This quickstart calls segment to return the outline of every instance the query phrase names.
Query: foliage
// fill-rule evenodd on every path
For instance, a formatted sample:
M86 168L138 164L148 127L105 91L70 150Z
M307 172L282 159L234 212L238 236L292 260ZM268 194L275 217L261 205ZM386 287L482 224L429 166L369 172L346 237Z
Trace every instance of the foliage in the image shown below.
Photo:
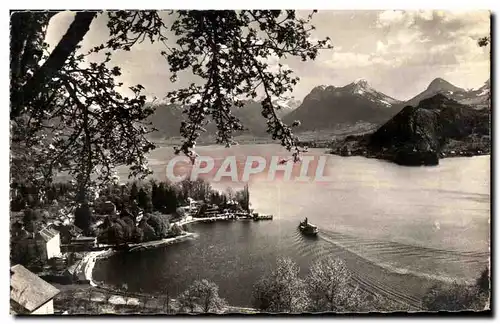
M17 239L11 238L10 255L10 260L12 265L17 264L21 264L29 269L33 269L40 268L44 263L44 257L43 250L38 248L35 240L31 238L25 238Z
M167 219L165 216L156 214L149 214L144 217L146 222L152 227L155 233L155 235L156 239L160 239L165 238L168 234L169 224Z
M29 232L33 233L35 230L35 223L41 219L41 215L39 210L27 209L23 211L23 220L24 228Z
M491 38L488 36L484 37L483 37L478 40L478 46L483 47L485 47L489 45L491 41Z
M85 234L86 235L90 235L91 227L92 221L93 223L93 218L92 211L87 201L84 201L81 205L76 208L75 213L75 222L74 220L75 225L81 229L82 229Z
M235 193L235 200L237 201L244 211L249 211L250 205L250 195L248 185L247 183L243 189L244 190L239 191Z
M145 221L141 221L138 227L142 232L143 234L143 241L149 241L156 240L157 236L156 235L155 229Z
M177 236L181 235L184 231L183 231L182 227L175 223L171 227L169 233L170 236Z
M329 47L327 40L311 41L310 32L314 27L310 23L312 14L306 19L298 18L295 11L244 10L192 11L181 10L170 13L172 23L169 27L158 11L77 12L73 21L55 48L50 50L44 40L49 22L56 12L15 12L11 17L11 151L12 155L11 172L13 180L28 183L38 188L52 182L54 175L60 172L67 172L77 180L79 202L88 197L86 190L95 182L90 175L97 174L96 184L104 184L116 181L114 170L117 165L129 165L131 175L145 176L149 173L145 156L154 146L146 137L152 130L146 120L153 112L152 105L145 105L147 99L142 93L144 89L140 84L128 87L132 96L125 96L117 90L124 85L116 80L122 74L119 66L109 66L112 55L119 50L128 51L135 45L144 41L164 43L165 47L161 52L170 65L171 81L175 81L177 74L189 69L201 82L168 93L171 101L186 105L187 122L181 124L181 135L186 139L179 151L189 154L210 116L219 129L217 134L219 143L231 144L232 131L244 128L230 110L235 106L241 106L245 97L256 98L259 91L263 93L262 114L267 120L268 132L290 150L297 144L289 126L282 123L276 113L275 99L284 97L296 85L298 78L292 76L292 71L280 65L278 70L269 69L268 59L296 56L305 61L316 57L319 49ZM88 52L82 52L79 44L87 33L94 18L106 14L110 38ZM165 34L168 30L175 35L175 47L168 46Z
M101 191L95 205L110 201L116 204L120 213L120 218L107 217L98 234L98 241L113 244L134 243L161 239L182 234L183 230L177 225L170 226L170 219L176 216L163 213L175 212L176 207L185 203L191 195L209 197L209 201L220 201L225 203L227 199L224 194L212 189L209 183L202 180L198 180L192 183L188 180L181 183L158 182L135 182L124 185L109 185ZM144 215L141 221L136 225L139 210L143 211ZM184 202L182 197L186 197Z
M137 182L133 182L130 190L129 199L132 201L138 201L139 199L139 193L138 189Z
M219 296L218 287L216 284L205 279L195 281L190 287L178 296L177 300L180 306L180 310L183 312L188 311L192 313L198 309L205 313L218 312L223 311L226 305L226 301Z
M203 11L175 11L176 18L171 28L177 38L176 42L177 46L162 53L168 61L172 75L171 80L175 81L178 73L188 69L204 81L203 85L192 84L188 87L170 92L171 102L186 106L188 121L181 125L181 134L186 140L178 150L189 155L205 125L206 118L210 116L217 126L217 142L232 145L232 131L245 129L232 113L230 108L243 106L245 98L256 98L260 90L264 95L262 102L262 116L267 119L268 132L290 150L295 146L296 140L289 127L282 123L276 113L276 107L272 99L281 98L287 93L291 92L298 81L298 77L293 77L291 70L280 65L276 70L269 68L268 60L273 57L282 58L290 56L299 56L303 61L316 58L319 49L328 47L328 40L310 41L310 31L315 28L309 24L312 14L306 19L298 18L294 10L281 11L277 10Z
M351 275L344 262L340 259L329 257L313 264L310 270L309 274L305 280L308 294L310 301L310 311L354 312L360 311L359 307L362 299L359 289L351 287Z
M253 294L254 306L262 311L271 312L293 312L291 313L306 311L309 303L305 288L305 284L299 276L299 266L289 258L278 258L276 268L268 275L262 277L254 286Z
M439 286L435 285L429 289L423 299L423 304L426 309L430 311L448 311L483 310L489 306L489 298L490 294L488 270L484 270L474 285L466 285L455 282Z
M194 181L188 180L190 179L186 179L178 184L180 188L179 196L182 203L188 203L188 198L191 198L195 200L206 200L212 190L210 183L207 182L201 179L197 179Z
M159 185L155 182L152 187L151 198L154 210L162 211L166 213L171 213L175 212L177 205L177 197L175 189L172 186L162 182Z
M11 130L12 174L14 179L38 186L51 182L56 172L67 172L77 180L81 200L86 197L86 190L92 183L90 176L95 173L99 182L108 182L114 180L114 167L118 165L129 165L131 174L143 174L145 170L145 154L155 146L144 137L151 131L146 128L145 120L154 111L144 106L147 97L141 95L142 85L129 87L132 97L125 97L117 91L120 85L115 79L121 75L120 67L108 67L112 53L105 54L103 60L99 62L87 54L78 53L78 44L84 37L97 12L76 12L74 21L55 48L49 54L48 45L43 42L49 21L56 12L16 12L11 17L12 28L11 67ZM22 47L23 42L31 46Z
M150 194L143 188L141 188L138 193L137 200L138 206L142 208L143 210L147 212L151 212L153 207L152 200Z

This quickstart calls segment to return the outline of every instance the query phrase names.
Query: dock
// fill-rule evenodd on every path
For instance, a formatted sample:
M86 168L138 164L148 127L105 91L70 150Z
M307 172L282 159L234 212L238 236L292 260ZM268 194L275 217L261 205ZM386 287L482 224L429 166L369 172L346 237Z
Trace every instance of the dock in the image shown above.
M234 214L220 214L216 216L204 217L194 217L188 220L182 221L179 222L179 225L183 225L193 223L199 222L206 223L210 223L218 221L238 221L236 220L245 221L249 221L272 220L274 215L266 215Z

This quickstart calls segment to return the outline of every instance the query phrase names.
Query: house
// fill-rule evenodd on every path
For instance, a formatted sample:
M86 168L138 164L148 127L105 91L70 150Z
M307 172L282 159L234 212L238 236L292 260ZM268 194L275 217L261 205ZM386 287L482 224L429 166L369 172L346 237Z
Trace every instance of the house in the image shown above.
M42 242L41 246L42 246L43 251L47 258L49 260L54 257L60 256L61 252L60 247L60 232L49 226L44 228L38 233L36 238L37 242Z
M20 314L43 315L54 314L53 299L60 291L21 265L16 265L11 268L11 281L10 304L11 314Z
M97 242L97 238L96 237L92 237L80 236L72 239L70 244L73 246L77 247L85 247L89 249L90 249L96 246Z
M66 244L70 243L71 239L75 237L81 236L83 232L83 230L72 224L66 225L59 221L57 221L50 225L51 228L59 232L60 234L60 240L62 244Z

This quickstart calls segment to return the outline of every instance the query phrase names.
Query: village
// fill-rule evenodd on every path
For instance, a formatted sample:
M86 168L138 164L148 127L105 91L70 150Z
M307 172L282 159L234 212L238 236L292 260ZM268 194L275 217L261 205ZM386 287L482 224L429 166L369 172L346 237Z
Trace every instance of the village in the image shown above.
M177 207L172 213L148 212L134 201L129 205L133 207L120 209L111 201L107 200L73 208L52 206L51 213L46 211L35 222L31 222L30 209L17 213L11 211L11 247L14 255L11 255L11 312L17 314L67 314L68 310L64 309L57 302L60 293L68 288L86 291L91 287L98 290L123 296L124 291L113 287L103 287L92 280L92 271L96 261L116 253L127 253L174 244L194 237L194 233L188 231L187 225L198 222L209 223L219 221L231 221L244 220L249 221L272 220L272 215L260 215L249 208L249 199L248 186L242 192L243 199L224 199L218 203L211 203L206 199L185 198L187 204ZM78 218L82 208L91 210L93 217L88 227ZM128 301L121 296L117 303L127 305ZM122 229L116 224L123 224ZM147 232L151 226L151 233ZM137 232L141 234L138 239Z

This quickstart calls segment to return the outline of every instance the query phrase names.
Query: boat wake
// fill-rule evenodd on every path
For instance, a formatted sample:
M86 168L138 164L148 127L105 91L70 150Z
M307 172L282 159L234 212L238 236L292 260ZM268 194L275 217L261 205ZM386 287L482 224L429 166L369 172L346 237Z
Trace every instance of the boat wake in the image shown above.
M392 272L402 274L409 274L433 280L449 282L470 283L474 281L477 273L487 267L489 260L489 252L471 251L462 251L439 249L394 242L357 238L353 236L329 231L324 231L322 238L349 251L371 262Z
M428 288L438 282L445 282L472 283L476 278L472 275L468 278L447 271L450 263L457 263L459 272L465 268L472 268L471 273L475 273L485 268L488 263L489 253L474 251L458 251L430 248L401 243L359 238L349 235L326 230L322 230L316 242L311 242L311 238L304 237L299 233L295 235L293 244L300 255L313 255L316 261L333 255L343 259L353 274L353 282L366 292L376 295L381 295L397 303L406 305L413 309L418 310L422 309L421 298Z

